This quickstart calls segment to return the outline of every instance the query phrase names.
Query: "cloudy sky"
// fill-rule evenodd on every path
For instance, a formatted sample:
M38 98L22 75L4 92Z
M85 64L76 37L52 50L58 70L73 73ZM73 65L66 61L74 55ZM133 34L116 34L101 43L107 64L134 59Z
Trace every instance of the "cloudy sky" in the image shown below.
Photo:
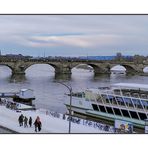
M9 53L14 54L18 54L38 56L46 56L76 56L111 55L115 55L118 51L125 55L132 55L137 54L144 55L148 55L148 15L0 15L0 47L2 54L7 54Z

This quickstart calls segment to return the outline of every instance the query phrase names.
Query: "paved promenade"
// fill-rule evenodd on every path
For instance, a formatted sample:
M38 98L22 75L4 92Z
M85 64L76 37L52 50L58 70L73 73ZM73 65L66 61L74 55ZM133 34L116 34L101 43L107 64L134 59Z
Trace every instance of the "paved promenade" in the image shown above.
M39 133L68 133L69 121L61 119L62 118L57 118L47 115L46 114L39 111L40 110L34 111L25 111L17 112L14 110L8 109L4 106L0 106L0 125L8 128L9 129L13 130L19 133L35 133L34 125L31 127L23 128L25 127L20 127L18 121L18 117L22 114L28 118L31 116L34 122L37 116L39 116L41 120L42 124L42 129L40 132L36 132ZM110 133L110 132L102 130L100 130L97 128L95 128L79 124L79 125L75 123L71 123L71 133Z

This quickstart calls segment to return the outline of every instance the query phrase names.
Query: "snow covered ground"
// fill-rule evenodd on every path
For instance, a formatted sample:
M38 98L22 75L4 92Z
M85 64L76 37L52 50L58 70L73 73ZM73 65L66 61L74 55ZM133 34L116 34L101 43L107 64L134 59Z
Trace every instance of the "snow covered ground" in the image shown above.
M38 133L68 133L69 123L69 121L58 118L53 117L45 114L39 111L40 110L34 111L25 111L17 112L14 110L7 109L5 106L0 106L0 125L6 127L19 133L36 133L34 130L34 126L26 128L22 127L20 127L18 121L18 117L22 114L28 118L31 116L34 122L37 116L39 116L41 120L42 124L42 130ZM87 126L81 124L71 123L71 133L111 133L106 131L100 129Z

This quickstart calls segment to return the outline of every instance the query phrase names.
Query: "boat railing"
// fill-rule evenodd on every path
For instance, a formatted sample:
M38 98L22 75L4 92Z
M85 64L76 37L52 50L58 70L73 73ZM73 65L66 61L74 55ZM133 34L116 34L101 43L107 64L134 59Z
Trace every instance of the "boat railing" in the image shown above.
M128 96L137 98L141 97L140 98L148 99L148 91L147 93L145 92L146 93L142 92L128 91L120 90L122 91L117 90L113 90L114 92L114 94L119 95Z
M121 98L126 98L139 99L137 100L141 99L140 100L148 101L147 99L138 97L139 96L135 97L130 95L131 94L125 95L119 95L112 93L108 93L107 95L110 96L112 96L113 98L113 96ZM106 95L106 94L107 93L102 93L102 92L98 95Z
M9 109L13 110L17 110L18 108L18 103L13 101L8 100L5 98L0 98L0 105L3 106L4 106Z
M89 100L93 102L95 101L98 102L102 104L106 104L106 103L111 105L115 105L121 107L125 107L125 105L128 110L128 108L132 109L136 109L137 111L137 109L141 110L145 109L144 110L148 111L148 101L144 99L142 99L142 103L144 103L146 104L142 106L141 104L141 100L137 98L134 98L129 96L127 97L128 96L123 96L108 94L104 94L100 93L96 99L92 101L92 99Z
M101 99L98 98L96 99L97 103L102 104L100 105L105 105L106 104L108 106L116 107L120 107L124 109L129 109L133 110L133 109L137 111L137 110L140 111L144 111L145 108L146 113L147 111L148 113L148 107L146 107L143 109L140 105L135 105L137 106L132 105L132 101L130 104L130 102L126 102L124 103L122 100L121 102L122 97L120 95L119 99L117 96L116 98L116 102L114 98L110 99L111 98L106 98L110 96L105 96L105 95L104 93L104 97L101 97L103 98ZM102 100L102 99L103 99L104 100L102 103ZM129 99L131 98L126 98ZM125 103L126 103L126 107L125 104Z

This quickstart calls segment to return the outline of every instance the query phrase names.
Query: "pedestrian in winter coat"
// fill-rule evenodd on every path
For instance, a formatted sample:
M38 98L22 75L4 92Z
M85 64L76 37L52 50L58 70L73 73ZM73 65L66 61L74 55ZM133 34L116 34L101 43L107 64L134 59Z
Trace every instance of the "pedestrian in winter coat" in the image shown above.
M19 125L22 126L23 126L24 117L23 114L21 114L18 119Z
M29 118L29 124L31 128L32 125L32 117Z
M63 115L63 120L67 119L66 118L65 112Z
M28 127L27 121L28 123L28 119L25 115L24 122L24 127Z
M34 123L35 127L35 128L36 133L38 128L38 131L41 131L42 124L39 117L38 115Z

